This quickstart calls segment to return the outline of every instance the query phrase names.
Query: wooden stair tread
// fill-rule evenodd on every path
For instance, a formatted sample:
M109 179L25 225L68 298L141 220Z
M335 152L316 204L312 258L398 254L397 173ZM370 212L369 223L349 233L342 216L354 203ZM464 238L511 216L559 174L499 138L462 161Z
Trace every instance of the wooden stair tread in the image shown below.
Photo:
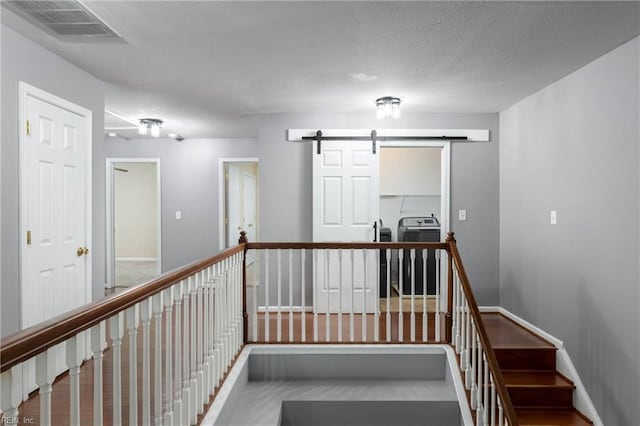
M537 348L548 349L555 349L554 345L546 340L538 336L499 313L493 312L486 312L481 314L483 322L493 349L508 348L520 348L533 349Z
M503 370L502 373L505 383L507 387L517 387L521 386L534 387L559 387L574 388L574 384L572 382L556 371L519 370Z
M583 426L592 425L593 423L585 418L580 412L572 408L570 409L550 409L528 408L516 408L516 413L518 417L519 424L522 426L556 426L560 425L573 426Z

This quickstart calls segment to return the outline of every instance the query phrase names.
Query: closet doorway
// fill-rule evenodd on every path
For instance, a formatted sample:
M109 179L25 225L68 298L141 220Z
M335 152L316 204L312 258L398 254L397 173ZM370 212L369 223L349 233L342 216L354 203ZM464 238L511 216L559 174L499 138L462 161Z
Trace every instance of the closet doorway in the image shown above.
M160 159L143 159L109 158L107 162L107 230L108 283L110 287L125 288L153 279L161 273L161 208Z

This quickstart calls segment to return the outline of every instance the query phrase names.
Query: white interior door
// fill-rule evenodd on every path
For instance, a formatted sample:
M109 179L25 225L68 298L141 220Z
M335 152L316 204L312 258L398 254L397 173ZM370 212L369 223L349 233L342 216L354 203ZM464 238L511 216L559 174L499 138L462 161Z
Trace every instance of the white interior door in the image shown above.
M87 281L88 259L88 248L86 199L90 181L90 173L86 163L90 140L91 123L87 118L27 92L22 100L25 129L22 157L21 177L22 181L21 201L23 228L26 234L22 249L21 304L21 327L26 328L87 303L90 299L90 288ZM63 348L59 345L49 351L54 356L57 374L66 369ZM26 393L34 386L33 369L26 366L24 380Z
M227 243L227 248L235 246L239 238L239 233L241 229L241 210L240 199L241 195L240 186L240 180L241 176L240 171L237 167L230 165L228 167L228 177L227 182L228 186L227 191L227 234L228 238Z
M335 242L374 241L376 232L373 225L379 218L379 155L372 152L372 144L361 141L321 141L321 154L317 154L317 142L314 143L313 158L313 242ZM314 265L314 312L348 312L352 309L357 312L375 312L378 308L378 250L356 250L352 252L347 250L342 252L342 262L338 251L332 252L328 255L321 251Z

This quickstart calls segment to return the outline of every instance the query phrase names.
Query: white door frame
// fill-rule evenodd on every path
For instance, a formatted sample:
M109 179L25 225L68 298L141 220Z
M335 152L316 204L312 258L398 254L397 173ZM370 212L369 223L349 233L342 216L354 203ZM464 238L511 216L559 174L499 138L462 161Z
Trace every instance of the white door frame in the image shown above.
M85 237L86 247L92 248L92 156L93 129L92 124L92 111L21 81L18 83L19 93L18 103L19 111L19 130L18 134L19 146L19 202L20 256L19 260L20 266L20 329L23 325L23 313L22 304L24 300L23 287L28 272L26 235L27 229L27 209L25 204L27 191L27 170L26 142L27 98L32 97L40 100L81 116L85 124L85 134L82 139L86 141L85 154ZM86 303L90 303L92 296L92 256L87 254L85 268L85 282L87 299Z
M115 285L115 258L114 227L114 199L113 168L115 163L156 163L156 177L157 209L156 213L157 221L157 262L158 266L157 273L160 274L162 270L162 233L161 229L162 223L161 163L160 158L127 158L111 157L105 159L106 165L106 247L107 282L104 288L113 288Z
M450 176L451 142L447 141L390 141L386 142L379 142L380 148L389 147L418 148L441 148L441 203L440 222L440 240L444 241L450 228Z
M225 199L225 178L224 163L237 163L248 162L259 163L259 157L231 157L229 158L219 158L218 163L218 192L219 198L218 202L219 208L219 251L225 250L226 246L225 241L225 208L226 204ZM258 208L258 202L256 202L256 208ZM257 184L256 189L257 190L259 184ZM259 198L259 194L257 193L257 198ZM257 175L255 179L259 179Z

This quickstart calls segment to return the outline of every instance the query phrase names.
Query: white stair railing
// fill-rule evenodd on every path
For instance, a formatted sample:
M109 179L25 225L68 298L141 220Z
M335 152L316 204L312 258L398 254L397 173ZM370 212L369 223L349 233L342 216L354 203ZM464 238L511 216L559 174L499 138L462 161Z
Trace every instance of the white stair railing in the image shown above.
M493 350L481 319L479 310L458 251L453 233L450 233L447 239L449 258L448 257L450 273L448 282L449 292L452 296L451 301L451 326L450 331L451 343L459 357L459 365L464 384L469 394L469 401L471 409L475 411L477 426L500 426L505 425L518 426L518 421Z
M446 249L446 243L285 243L247 242L247 248L255 262L247 268L252 281L246 284L250 299L247 304L248 326L248 341L258 343L363 343L430 343L441 342L442 308L440 252ZM382 293L394 296L380 299Z
M232 362L244 344L243 325L243 263L245 246L241 244L220 254L165 274L153 280L118 293L2 339L0 343L2 424L55 424L54 419L68 417L70 425L92 424L103 425L108 417L110 424L120 425L126 417L130 425L195 424L206 408ZM54 355L50 348L65 342L63 346L68 370L62 380L69 380L69 407L52 405L52 385L56 378ZM21 413L23 396L31 390L23 389L22 376L28 368L33 368L40 398L39 409ZM81 399L88 394L93 395L88 414L81 410ZM88 374L82 364L89 359L93 360L93 374ZM112 370L112 380L103 380L107 366ZM85 335L91 339L85 348ZM123 353L128 362L123 366Z

